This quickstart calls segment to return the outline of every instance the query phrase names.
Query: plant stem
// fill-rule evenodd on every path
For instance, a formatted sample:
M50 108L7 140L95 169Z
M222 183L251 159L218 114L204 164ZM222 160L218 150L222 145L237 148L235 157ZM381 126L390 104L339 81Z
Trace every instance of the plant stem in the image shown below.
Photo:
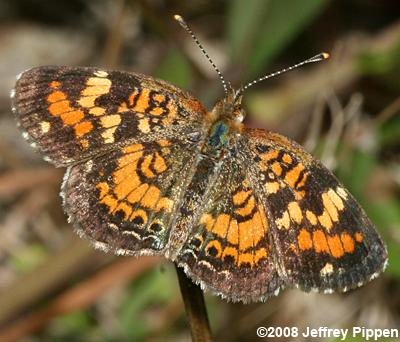
M193 342L206 342L211 341L211 334L203 293L199 286L192 282L186 275L182 268L175 266L180 286L181 293L184 303L190 327Z

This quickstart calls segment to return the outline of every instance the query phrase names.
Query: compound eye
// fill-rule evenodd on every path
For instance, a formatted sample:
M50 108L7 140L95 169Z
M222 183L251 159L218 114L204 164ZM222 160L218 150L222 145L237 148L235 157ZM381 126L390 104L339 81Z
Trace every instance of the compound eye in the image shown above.
M243 109L239 108L240 109L235 110L235 120L238 122L243 122L245 115L245 113Z

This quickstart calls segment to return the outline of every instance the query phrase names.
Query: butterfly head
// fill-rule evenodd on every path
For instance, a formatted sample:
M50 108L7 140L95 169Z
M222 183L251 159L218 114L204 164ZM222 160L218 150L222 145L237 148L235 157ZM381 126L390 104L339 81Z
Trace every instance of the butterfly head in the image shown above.
M242 95L237 96L234 90L228 92L226 96L222 99L216 102L213 108L212 113L213 118L220 120L224 120L227 122L234 124L241 124L243 121L246 114L242 107L241 100L242 102Z
M242 121L244 120L245 113L241 106L241 97L235 97L235 93L231 91L223 98L221 100L217 101L211 113L211 117L212 123L209 130L207 142L203 148L202 153L218 158L224 155L224 150L232 137L241 132L243 127Z

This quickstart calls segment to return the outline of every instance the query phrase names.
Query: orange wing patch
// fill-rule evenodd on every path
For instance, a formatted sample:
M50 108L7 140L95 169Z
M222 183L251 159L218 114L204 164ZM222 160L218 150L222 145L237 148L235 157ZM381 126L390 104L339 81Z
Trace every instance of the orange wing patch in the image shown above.
M167 127L176 117L178 112L178 107L176 103L173 99L169 98L162 94L152 91L148 88L139 89L135 88L129 97L128 102L122 102L119 107L118 111L119 113L128 111L132 111L138 114L138 129L143 133L149 133L151 129L151 124L160 122ZM142 114L146 113L148 114L145 118ZM151 105L152 101L155 105Z
M340 237L342 242L344 251L347 253L353 253L353 252L355 248L354 239L347 233L342 233Z
M313 245L312 242L311 236L309 232L306 229L302 228L299 233L298 236L298 245L301 251L308 250L306 249L311 249Z
M93 127L93 125L90 121L86 121L78 124L74 126L76 136L79 137L83 136L92 131Z
M280 186L278 182L267 182L264 184L264 188L266 192L266 193L270 195L271 194L277 193L280 188Z
M294 190L295 196L297 200L301 200L304 196L306 191L298 189L304 186L308 176L308 172L303 172L305 169L305 167L301 162L287 172L284 179L284 182L290 187Z
M200 219L199 223L203 225L207 231L212 233L221 240L222 244L220 250L213 242L218 240L212 240L214 248L219 252L213 254L220 258L231 257L238 266L242 264L248 264L252 267L262 259L267 257L268 253L265 247L257 247L261 240L266 236L268 229L268 225L264 210L261 206L257 205L251 190L240 190L232 196L232 202L236 205L243 205L235 210L235 214L239 217L248 217L245 221L238 222L236 218L224 213L220 214L215 217L208 213L203 214Z
M89 146L89 141L86 139L79 139L92 131L94 127L90 121L84 121L85 115L84 110L88 110L88 113L96 116L105 114L105 108L95 106L95 100L100 96L109 92L111 85L111 80L105 78L107 73L99 71L94 74L98 77L90 77L86 82L86 87L81 91L80 98L74 103L69 99L67 94L61 90L62 83L58 81L52 81L49 85L53 91L47 96L48 109L49 113L54 116L60 118L65 126L73 126L76 136L79 140L83 149L87 149ZM42 127L42 133L49 133L51 126L44 124ZM109 120L106 125L110 124ZM97 75L104 75L100 77ZM108 133L109 138L110 133Z
M355 240L359 243L361 243L363 240L363 236L361 232L356 232L355 235Z
M289 229L291 225L291 221L297 224L301 223L303 219L303 214L298 203L294 201L293 201L288 204L287 209L288 210L284 211L282 217L277 219L275 222L276 222L278 229Z
M162 195L158 187L149 183L142 179L143 175L150 180L168 169L166 162L163 156L160 152L152 152L146 155L143 144L132 144L121 149L123 155L117 160L118 167L113 174L113 186L106 181L99 182L96 187L99 192L99 197L100 203L105 204L108 208L109 213L114 215L119 212L123 212L124 216L123 220L147 222L147 215L146 210L154 212L166 211L171 212L173 208L173 201ZM165 143L161 141L160 146ZM158 174L153 174L153 170ZM142 176L137 173L141 172Z
M313 243L315 250L316 253L328 253L330 252L328 244L325 233L321 230L317 230L313 232Z
M327 234L321 230L315 230L312 234L303 227L298 234L297 239L297 243L299 247L300 251L312 249L317 253L325 253L330 255L336 258L341 258L345 253L352 254L355 249L355 243L361 243L358 240L358 233L355 233L353 238L349 233L344 232L340 234Z
M225 237L228 230L230 219L231 219L229 215L225 214L220 214L217 218L212 228L212 232L218 236L223 238Z
M344 210L344 203L342 199L338 194L338 190L329 189L321 195L321 199L324 209L321 215L317 215L307 209L306 213L306 217L309 222L313 225L317 225L317 222L329 232L332 228L334 223L339 222L339 216L340 212Z
M58 90L56 90L47 96L47 101L49 105L48 108L50 114L56 117L60 117L65 125L73 125L77 123L83 119L84 113L80 110L76 110L71 106L71 102L67 99L67 95L63 92Z
M245 191L242 190L234 194L233 199L233 204L236 205L242 205L247 199L251 194L252 192L251 190Z
M99 132L104 144L111 144L115 142L115 133L122 121L121 113L130 112L134 112L137 116L137 129L141 132L146 134L151 132L153 124L169 125L176 117L178 113L178 106L174 100L162 94L156 92L148 88L139 89L135 88L129 96L127 102L123 101L114 113L106 113L106 108L96 104L96 100L101 96L110 93L112 82L105 71L97 70L91 77L87 78L84 89L80 92L79 97L76 101L72 101L67 93L62 90L62 82L54 80L49 83L52 92L47 96L48 110L51 115L60 118L64 126L69 126L73 127L76 137L79 141L83 150L90 148L90 140L86 136L94 130L93 118L99 117L99 126L104 129ZM51 126L43 122L41 129L42 133L46 134L51 130Z
M230 222L228 231L227 238L228 242L233 245L238 245L239 241L239 228L238 223L236 219L232 219Z
M86 82L86 88L81 91L81 96L77 103L84 108L89 108L89 113L96 116L105 114L105 109L101 107L96 106L95 103L96 99L102 95L109 93L110 89L112 83L111 80L105 77L90 77Z
M302 188L307 181L308 173L305 169L305 165L300 162L296 164L293 163L293 157L288 153L283 153L279 150L267 148L267 151L259 154L260 161L258 163L260 170L268 173L269 179L268 178L264 185L265 192L269 195L277 193L282 188L289 186L292 190L295 196L295 199L299 201L305 196L305 192Z

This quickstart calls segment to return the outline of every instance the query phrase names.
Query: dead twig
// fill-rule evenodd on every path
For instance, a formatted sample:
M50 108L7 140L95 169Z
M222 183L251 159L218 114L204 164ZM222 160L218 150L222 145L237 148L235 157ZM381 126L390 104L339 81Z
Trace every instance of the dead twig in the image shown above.
M203 293L199 286L193 283L186 275L182 268L175 266L180 286L181 293L185 306L185 308L190 327L192 338L194 342L204 342L211 341L211 334Z

